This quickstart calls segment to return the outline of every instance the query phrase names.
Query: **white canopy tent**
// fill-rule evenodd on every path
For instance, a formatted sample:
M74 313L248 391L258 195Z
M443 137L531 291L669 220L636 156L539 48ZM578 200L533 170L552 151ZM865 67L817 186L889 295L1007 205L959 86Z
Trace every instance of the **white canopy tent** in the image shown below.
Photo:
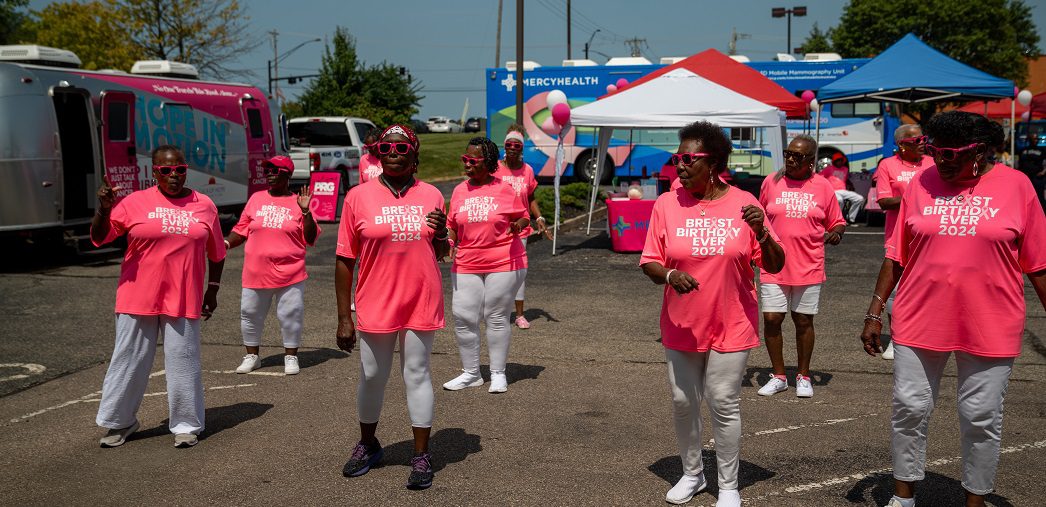
M678 129L697 120L706 120L724 127L743 127L766 128L774 167L782 167L785 132L784 116L778 109L708 80L686 69L677 69L650 81L642 83L572 110L570 123L577 127L598 127L598 152L595 181L599 181L614 129ZM598 185L594 185L591 198L588 225L589 232Z

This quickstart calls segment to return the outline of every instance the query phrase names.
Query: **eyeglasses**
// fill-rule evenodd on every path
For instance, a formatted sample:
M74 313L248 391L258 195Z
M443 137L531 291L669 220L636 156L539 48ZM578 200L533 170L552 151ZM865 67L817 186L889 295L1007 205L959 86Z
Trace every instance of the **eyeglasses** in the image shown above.
M396 154L405 155L411 151L415 150L414 146L410 143L406 142L380 142L376 144L378 153L381 155L387 155L395 151Z
M972 143L968 145L960 148L943 148L930 144L926 145L926 153L935 159L937 159L948 162L955 161L965 152L978 148L983 145L980 143Z
M153 165L154 169L158 171L161 175L168 176L173 172L179 175L185 175L188 169L188 165L182 164L180 165Z
M279 167L271 165L264 167L264 174L267 176L277 175L282 172L290 173L291 171L284 168Z
M486 159L483 157L476 158L465 155L462 155L461 158L462 162L467 165L478 165Z
M789 150L785 150L783 153L784 158L787 159L797 161L801 161L813 156L813 154L805 154L798 152Z
M904 144L916 146L922 146L927 144L928 140L928 136L924 135L919 136L911 137L901 139L897 141L897 144Z
M514 142L505 142L503 146L507 149L522 149L524 143L512 141Z
M689 165L701 158L709 156L709 153L701 152L695 153L687 153L673 154L671 157L671 161L672 165L678 165L682 162L685 165Z

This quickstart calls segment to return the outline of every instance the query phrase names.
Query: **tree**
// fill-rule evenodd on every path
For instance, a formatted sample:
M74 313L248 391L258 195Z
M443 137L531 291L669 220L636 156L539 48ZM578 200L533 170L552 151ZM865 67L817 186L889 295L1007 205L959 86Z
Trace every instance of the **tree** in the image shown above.
M113 5L122 16L116 20L116 26L129 36L131 42L150 58L174 60L194 65L202 75L223 79L233 75L248 75L249 71L232 67L239 57L253 49L257 42L250 34L247 27L248 16L245 8L236 0L105 0Z
M23 25L27 20L27 15L22 11L28 4L28 0L0 0L0 45L13 43L17 42L19 33Z
M73 51L81 60L83 68L93 70L110 68L129 71L135 61L144 59L145 55L138 47L124 41L123 33L117 28L118 22L113 22L123 14L110 4L97 0L85 2L64 2L52 3L41 10L33 13L33 18L27 25L26 32L31 34L30 39L37 44Z
M810 33L801 45L803 53L814 53L833 52L834 50L830 40L833 30L822 31L815 21Z
M368 67L358 57L353 37L343 27L338 27L330 44L326 47L318 77L310 82L299 99L304 115L339 115L365 117L383 126L393 123L407 123L416 112L420 100L418 83L412 82L405 68L395 66L386 62Z

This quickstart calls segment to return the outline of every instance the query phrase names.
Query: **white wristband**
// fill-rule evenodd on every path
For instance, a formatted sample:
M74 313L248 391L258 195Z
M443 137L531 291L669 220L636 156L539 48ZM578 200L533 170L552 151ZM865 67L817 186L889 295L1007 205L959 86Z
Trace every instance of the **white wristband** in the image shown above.
M670 284L670 276L673 272L678 271L675 269L671 269L666 273L665 277L665 281Z

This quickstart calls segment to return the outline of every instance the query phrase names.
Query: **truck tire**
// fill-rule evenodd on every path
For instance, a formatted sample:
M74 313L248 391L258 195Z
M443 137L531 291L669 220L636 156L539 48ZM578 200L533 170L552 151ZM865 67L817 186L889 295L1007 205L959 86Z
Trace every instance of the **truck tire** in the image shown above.
M345 193L350 189L350 185L349 172L347 167L343 166L339 166L337 169L341 176L341 187Z
M574 164L574 181L583 182L591 183L595 176L595 169L598 161L595 151L589 150L579 155ZM608 184L614 176L614 162L608 153L604 162L604 166L600 176L600 184Z

